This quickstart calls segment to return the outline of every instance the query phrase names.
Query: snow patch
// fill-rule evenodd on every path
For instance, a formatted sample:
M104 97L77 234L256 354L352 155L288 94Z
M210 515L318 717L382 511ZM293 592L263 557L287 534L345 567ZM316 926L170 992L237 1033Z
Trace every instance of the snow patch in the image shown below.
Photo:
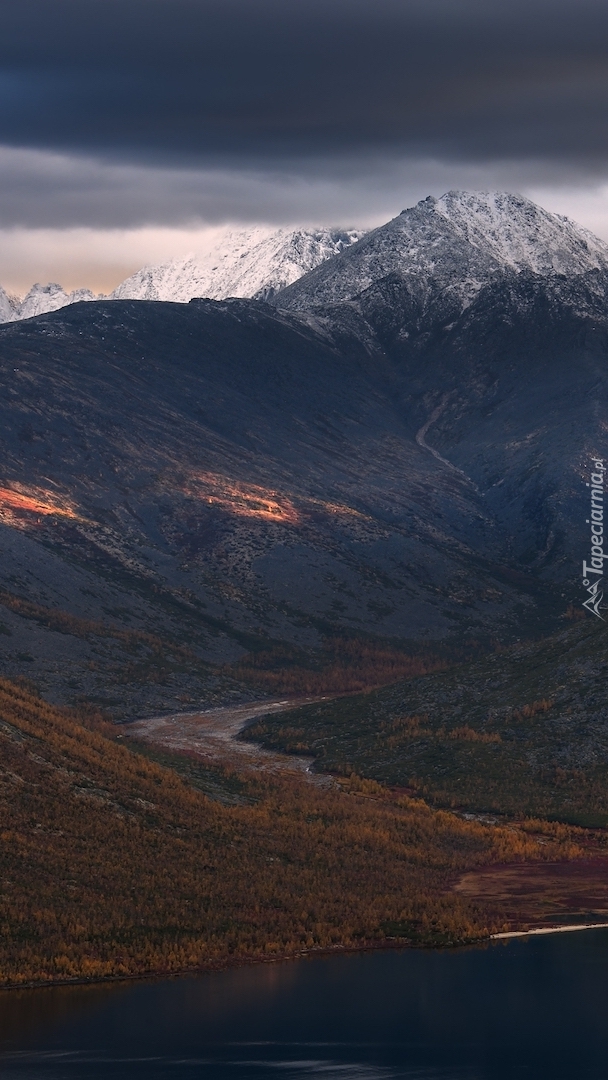
M487 250L504 266L515 270L527 269L539 274L555 273L564 275L585 273L592 269L606 269L608 265L608 245L579 225L565 217L551 213L522 196L499 192L470 192L450 191L434 204L433 211L454 225L472 246Z

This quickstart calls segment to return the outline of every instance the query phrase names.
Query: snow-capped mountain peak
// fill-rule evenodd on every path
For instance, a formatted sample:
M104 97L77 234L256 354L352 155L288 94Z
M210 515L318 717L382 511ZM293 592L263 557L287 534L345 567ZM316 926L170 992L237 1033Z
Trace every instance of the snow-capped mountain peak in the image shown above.
M0 323L12 322L57 310L67 305L81 301L91 301L104 298L92 293L89 289L81 288L68 293L57 283L50 283L43 285L36 282L22 299L15 296L10 296L0 286Z
M450 191L438 199L430 196L379 228L367 233L358 230L253 228L228 232L206 253L145 267L121 283L107 299L187 302L197 296L220 300L230 296L271 300L281 293L280 306L302 310L319 305L350 300L390 274L399 274L420 297L443 295L447 306L456 310L468 305L484 285L501 273L528 271L538 275L578 276L593 271L608 272L608 245L568 218L552 214L520 195L501 192ZM0 289L0 323L49 312L75 302L99 299L86 288L67 293L59 284L35 285L21 301Z
M21 319L56 310L69 304L81 301L91 301L98 298L89 289L79 289L67 294L60 284L52 283L44 285L36 282L19 304L17 318Z
M521 195L499 192L473 192L451 191L434 202L433 212L443 217L461 232L468 242L492 253L498 261L513 269L528 269L540 274L551 272L562 274L581 273L608 265L608 245L578 224L563 216L552 214Z
M17 305L19 304L19 300L8 295L4 289L0 286L0 323L12 321L17 317L16 315Z
M228 232L209 252L144 268L118 286L111 295L111 299L138 299L186 302L196 296L219 300L231 296L268 299L332 256L338 254L363 236L363 231L322 229L317 230L255 229Z
M598 269L608 272L608 245L569 219L548 212L522 196L507 193L450 191L439 199L430 196L381 227L370 232L354 247L344 251L337 262L321 266L286 290L281 297L281 306L303 310L312 306L350 300L393 273L408 280L421 297L429 294L449 296L453 307L466 306L485 284L499 273L528 271L544 276L552 274L576 276Z
M10 297L0 287L0 322L14 321L53 311L72 303L100 299L172 301L186 303L196 297L223 299L232 296L268 299L322 262L344 250L365 235L363 230L316 229L274 230L261 227L225 233L212 249L201 255L191 254L185 258L145 267L119 285L108 297L96 296L87 288L68 293L57 283L35 284L23 299Z

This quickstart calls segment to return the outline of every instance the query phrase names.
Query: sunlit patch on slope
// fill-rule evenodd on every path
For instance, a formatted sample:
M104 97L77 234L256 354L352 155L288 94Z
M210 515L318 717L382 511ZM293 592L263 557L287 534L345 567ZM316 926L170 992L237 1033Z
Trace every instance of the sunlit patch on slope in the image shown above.
M213 473L203 473L192 477L186 490L187 495L199 498L211 506L218 506L236 516L284 524L297 525L301 523L301 518L291 499L272 489L260 485L231 480Z
M299 498L297 508L293 497L270 487L229 478L215 473L205 472L191 477L185 489L186 494L200 500L210 506L217 506L238 517L295 526L300 526L319 517L337 519L367 521L371 520L367 515L347 505L307 496Z
M44 489L14 485L10 487L0 485L0 521L18 527L24 527L39 522L42 518L53 517L65 518L73 520L82 520L74 508L66 498Z
M372 517L356 509L345 504L331 502L319 499L310 498L306 500L307 508L311 508L322 513L334 518L356 519L362 521L372 521Z

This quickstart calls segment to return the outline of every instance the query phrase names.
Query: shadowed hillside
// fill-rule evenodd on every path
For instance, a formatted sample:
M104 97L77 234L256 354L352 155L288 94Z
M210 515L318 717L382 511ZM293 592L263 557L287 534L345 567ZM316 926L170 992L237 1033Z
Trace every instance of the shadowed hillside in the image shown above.
M588 413L590 387L599 402L605 393L604 333L594 316L551 303L546 287L522 279L508 288L496 284L449 328L423 324L407 339L383 325L385 302L404 326L399 290L384 282L365 319L373 340L346 324L343 307L315 321L281 314L254 302L172 304L132 303L87 304L0 329L0 365L7 394L0 405L4 473L0 485L0 584L9 600L1 614L0 654L5 673L34 679L43 692L58 701L94 700L118 715L139 714L247 693L226 667L285 645L322 664L326 644L345 637L386 644L408 656L495 639L506 641L553 629L569 604L578 600L586 445L600 445L599 418ZM163 642L158 665L146 655L125 659L122 632ZM66 614L62 628L45 626L27 603ZM80 634L83 619L99 625L99 633ZM183 645L191 652L189 663L175 661ZM570 420L567 430L560 424L566 401Z
M608 249L588 233L517 196L451 193L442 200L426 200L330 259L274 297L278 307L250 300L195 300L188 304L135 301L87 302L0 328L0 624L0 665L5 675L28 678L56 702L95 701L118 718L223 702L290 687L332 692L379 684L422 660L427 670L445 659L555 632L569 606L583 603L580 569L588 547L586 493L592 455L603 454L608 383ZM358 648L362 670L343 673Z
M379 781L421 793L436 804L479 812L517 817L531 815L589 826L608 826L608 736L606 630L595 618L540 643L523 644L474 663L430 674L365 695L305 707L293 712L264 718L247 728L246 737L260 740L265 746L315 756L317 768L348 775L352 770Z

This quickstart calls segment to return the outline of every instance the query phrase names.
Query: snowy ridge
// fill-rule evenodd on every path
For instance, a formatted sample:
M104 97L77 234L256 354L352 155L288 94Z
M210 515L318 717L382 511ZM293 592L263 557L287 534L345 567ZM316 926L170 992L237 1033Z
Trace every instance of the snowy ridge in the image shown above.
M82 301L93 301L104 297L95 296L89 289L77 289L70 293L66 293L60 284L54 283L45 284L35 283L23 299L9 296L0 286L0 323L16 321L59 309L70 304Z
M579 276L594 270L608 271L608 245L569 219L548 212L522 196L507 193L450 191L440 199L428 197L383 226L367 234L355 247L345 251L331 266L321 266L286 290L280 301L282 307L302 310L313 306L350 300L392 273L410 280L420 296L426 291L445 294L455 306L466 307L484 285L501 273L527 271L544 276L552 275Z
M219 300L230 296L248 298L268 299L332 256L338 254L363 236L363 231L345 231L325 229L315 231L255 228L226 234L214 248L204 254L144 268L118 286L111 295L111 299L137 299L184 302L199 296Z
M170 301L186 303L196 297L223 299L232 296L267 299L332 256L336 255L365 235L363 230L318 229L275 230L259 227L228 233L207 253L145 267L119 285L108 297L96 296L88 289L79 289L67 294L59 284L34 285L23 299L10 297L0 285L0 323L14 321L53 311L76 302L103 299Z
M14 298L9 296L4 289L0 285L0 323L12 321L17 317L15 313L17 305L20 302Z
M20 303L17 318L22 319L31 317L61 308L70 304L83 301L92 301L103 298L92 293L89 289L83 288L75 290L67 294L62 287L56 283L50 283L46 285L35 284Z

